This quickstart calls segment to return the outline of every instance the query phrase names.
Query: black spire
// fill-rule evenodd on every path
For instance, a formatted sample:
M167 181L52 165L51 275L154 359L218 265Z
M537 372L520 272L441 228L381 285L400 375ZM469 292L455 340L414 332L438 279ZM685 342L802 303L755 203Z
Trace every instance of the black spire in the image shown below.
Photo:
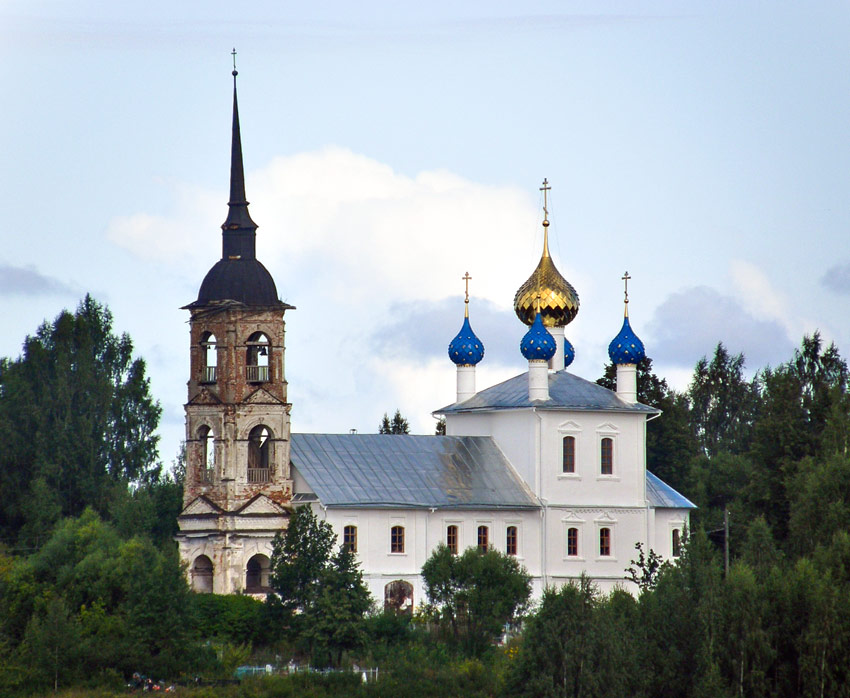
M231 166L229 211L226 221L222 226L223 234L222 259L255 259L256 255L255 246L257 225L253 222L248 211L248 203L245 192L244 173L236 87L235 50L234 51L234 69L232 73L234 81Z

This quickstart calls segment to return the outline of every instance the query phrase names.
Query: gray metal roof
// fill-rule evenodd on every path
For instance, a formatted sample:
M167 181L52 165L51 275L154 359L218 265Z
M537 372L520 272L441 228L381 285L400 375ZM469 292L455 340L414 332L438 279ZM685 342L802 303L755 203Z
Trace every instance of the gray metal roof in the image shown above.
M385 508L450 508L459 509L482 508L537 508L536 499L513 470L505 456L490 437L357 434L291 434L291 462L326 506Z
M545 401L530 401L528 393L528 372L524 373L479 392L464 402L450 405L436 411L435 414L444 414L534 407L545 410L561 410L565 409L599 411L636 412L648 414L658 414L660 410L638 403L628 403L619 398L615 392L565 371L549 372L549 399Z
M657 508L698 508L693 503L670 486L661 480L651 472L646 471L646 479L647 499L650 506Z

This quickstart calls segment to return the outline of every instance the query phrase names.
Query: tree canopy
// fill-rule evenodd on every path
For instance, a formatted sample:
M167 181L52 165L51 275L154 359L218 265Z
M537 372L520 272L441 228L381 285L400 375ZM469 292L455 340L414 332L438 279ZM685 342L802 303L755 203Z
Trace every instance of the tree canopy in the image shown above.
M44 539L54 523L64 516L79 516L88 505L103 514L107 513L116 484L126 492L127 483L155 480L158 475L156 434L161 408L150 395L144 360L133 357L133 345L128 335L116 335L112 329L112 314L88 294L73 314L63 310L52 323L45 322L34 335L26 338L20 358L0 360L0 492L0 535L8 540L20 537L31 543Z
M506 624L517 620L526 607L531 592L530 577L514 557L503 554L491 548L485 552L473 547L458 556L452 553L447 546L441 543L424 564L422 574L432 613L450 637L473 655L479 655L498 639Z
M316 659L328 658L340 663L343 652L361 647L365 641L364 617L372 602L353 554L346 546L340 546L335 553L337 537L327 521L319 521L309 505L295 509L285 533L276 535L271 563L271 585L275 593L269 596L273 617L285 627L289 637L301 643L310 656Z
M408 420L403 417L398 408L391 420L385 412L379 428L379 434L409 434L410 430Z

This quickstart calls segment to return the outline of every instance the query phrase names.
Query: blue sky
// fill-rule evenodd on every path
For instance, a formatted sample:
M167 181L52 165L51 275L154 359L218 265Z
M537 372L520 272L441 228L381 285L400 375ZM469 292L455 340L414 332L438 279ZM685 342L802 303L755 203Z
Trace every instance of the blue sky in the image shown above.
M248 196L258 230L258 255L274 275L281 297L299 308L287 315L287 371L294 431L374 431L383 412L401 408L419 432L432 432L431 410L453 401L455 373L444 351L462 322L462 273L471 272L471 321L488 351L478 371L479 388L525 370L517 348L524 329L509 310L514 292L533 270L541 249L539 182L550 179L553 258L581 296L581 312L566 332L578 352L574 372L595 380L622 319L622 271L630 271L631 320L660 373L682 388L694 363L721 339L753 369L787 359L804 333L819 330L848 354L850 137L850 7L846 3L520 2L343 3L49 2L6 0L0 4L2 79L0 198L3 210L0 292L5 310L0 355L16 356L25 335L88 292L108 304L149 364L153 391L164 406L162 459L170 462L181 436L188 358L187 313L178 308L194 299L204 274L220 255L220 225L226 215L231 93L229 51L236 45Z

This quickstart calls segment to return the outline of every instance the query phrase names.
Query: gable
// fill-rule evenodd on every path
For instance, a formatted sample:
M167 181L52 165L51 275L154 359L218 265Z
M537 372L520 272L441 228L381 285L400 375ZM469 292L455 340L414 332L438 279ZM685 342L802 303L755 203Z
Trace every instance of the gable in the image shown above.
M264 515L285 515L288 513L286 508L264 495L260 494L251 499L241 508L236 512L241 516Z
M203 387L199 393L189 401L188 405L218 405L223 404L221 400L214 392L210 391L207 387Z
M256 390L243 400L243 404L271 404L280 405L284 403L276 397L271 394L262 387L258 387Z
M181 517L186 516L199 516L218 515L224 511L210 500L203 496L199 496L188 504L183 510L180 515Z

